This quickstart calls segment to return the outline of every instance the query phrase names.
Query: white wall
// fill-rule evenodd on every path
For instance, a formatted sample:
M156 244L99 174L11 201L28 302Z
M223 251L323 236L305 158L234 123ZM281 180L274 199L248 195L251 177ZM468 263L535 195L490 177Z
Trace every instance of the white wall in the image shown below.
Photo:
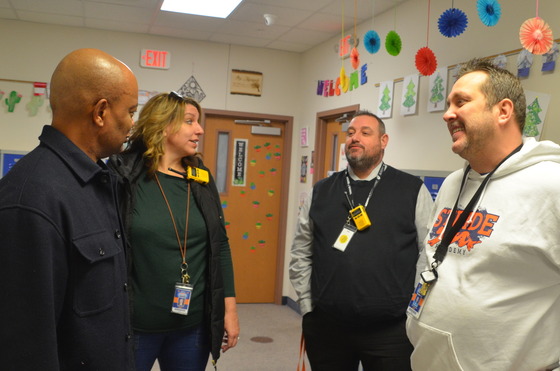
M357 26L357 35L362 41L364 33L371 29L377 30L383 44L377 54L369 54L362 45L358 48L362 65L367 62L368 82L353 91L330 97L316 96L317 80L337 79L342 64L333 50L340 37L333 39L304 54L301 67L302 79L301 106L305 108L298 124L311 127L309 136L313 145L307 148L300 148L298 142L294 140L294 163L303 155L311 156L314 146L316 113L332 109L356 104L375 113L379 90L374 84L384 81L391 80L418 73L414 63L416 52L429 41L428 45L436 55L438 67L450 66L467 60L473 57L486 57L521 48L519 37L519 28L524 21L535 16L535 1L522 1L500 0L503 15L496 26L488 27L482 24L476 11L476 1L454 1L455 6L468 15L468 27L462 35L449 39L440 34L437 25L438 17L451 6L451 0L431 0L430 15L430 31L427 35L428 1L409 0L396 9L377 16L373 19ZM401 102L402 82L395 82L393 116L385 121L390 139L385 155L386 162L400 169L452 171L461 167L464 161L450 151L451 140L442 117L443 112L427 113L428 87L428 77L420 77L418 114L410 116L401 116L399 106ZM526 89L552 95L542 138L560 142L560 61L555 73L541 73L541 56L535 56L529 78L521 81ZM551 26L555 38L560 37L560 3L556 0L540 0L539 15ZM384 50L384 38L390 30L398 31L404 47L398 57L393 57ZM291 199L294 204L298 203L300 192L310 193L311 184L298 184L296 169L300 169L294 164ZM508 60L508 70L515 72L517 55L512 55ZM295 219L288 223L288 236L293 236L295 229ZM295 292L286 280L285 288L291 298L296 298ZM350 61L346 59L344 66L347 74L353 71ZM353 31L353 27L348 24L347 33Z
M317 80L336 79L342 63L333 50L338 37L302 54L135 34L56 26L5 20L0 20L0 51L0 78L7 79L48 82L55 66L64 55L77 48L90 47L102 49L127 63L138 77L140 89L162 91L176 89L193 74L207 95L201 104L207 108L294 116L294 129L286 244L286 264L283 294L295 299L295 294L288 280L287 269L298 209L300 194L310 192L312 176L305 184L299 182L301 155L311 156L314 144L316 113L355 104L375 112L378 95L377 83L417 73L414 63L414 57L418 49L426 45L428 1L409 0L393 11L378 15L371 21L358 25L357 34L361 40L366 31L373 28L380 34L383 43L388 30L396 30L402 38L403 49L398 57L388 55L383 45L377 54L371 55L360 45L361 64L368 64L368 82L351 92L328 98L316 95ZM501 1L502 17L497 26L488 28L481 23L476 12L475 1L455 1L455 5L468 15L469 25L465 33L453 39L444 38L437 29L438 16L452 5L450 0L431 0L429 46L436 55L439 67L452 65L474 57L484 57L520 48L518 34L520 25L527 19L535 16L535 1ZM442 119L443 112L427 113L428 79L421 76L419 106L417 115L402 117L399 112L402 83L395 83L393 117L385 120L390 138L385 160L394 167L406 169L451 171L462 166L462 160L450 151L450 139ZM32 89L30 84L0 82L0 89L7 94L13 89L25 95L15 112L7 114L4 106L0 104L0 149L29 150L36 146L42 125L50 123L50 113L46 102L37 116L30 116L24 108ZM560 142L560 72L540 73L541 57L536 55L530 77L522 83L529 90L551 94L551 100L542 138ZM261 98L228 94L230 69L254 70L264 73L263 94ZM140 50L146 48L171 51L171 69L167 71L144 69L139 66ZM539 13L550 25L557 38L560 33L560 3L556 0L540 0ZM299 147L299 128L309 126L310 147ZM514 72L517 55L508 57L508 68ZM353 71L347 59L344 63L347 74ZM349 33L354 26L346 25Z
M73 50L86 47L99 48L120 59L128 65L136 75L141 89L151 91L162 91L177 90L193 74L207 96L201 103L204 108L265 113L294 116L297 105L297 96L287 93L298 84L301 55L294 53L202 42L129 33L115 32L5 20L0 20L0 34L4 35L0 40L0 79L22 80L48 82L54 69L62 57ZM47 101L36 116L30 116L25 106L32 93L32 85L27 83L13 83L0 81L0 89L6 93L4 99L12 89L23 95L21 102L17 105L14 113L8 113L3 102L0 106L0 149L29 150L36 146L42 125L50 123L51 117ZM229 95L229 80L231 69L253 70L263 73L263 92L261 97ZM170 51L171 57L171 68L167 70L148 69L140 67L140 50L145 48Z

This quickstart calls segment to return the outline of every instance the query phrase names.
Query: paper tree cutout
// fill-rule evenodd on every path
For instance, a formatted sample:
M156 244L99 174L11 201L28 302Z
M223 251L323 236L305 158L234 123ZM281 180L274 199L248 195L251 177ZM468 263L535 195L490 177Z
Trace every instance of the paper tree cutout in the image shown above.
M444 92L443 80L439 74L437 74L435 79L434 81L434 85L431 90L431 94L429 100L430 102L434 104L434 108L438 106L436 105L445 99L442 93Z
M542 123L542 121L539 116L539 113L543 111L540 106L538 98L535 98L533 102L529 105L527 107L526 117L524 130L523 135L529 137L534 137L539 134L538 125Z
M204 99L206 95L194 77L195 76L191 76L181 87L178 91L179 94L192 98L200 103Z
M413 81L414 80L409 80L409 82L407 86L406 87L406 93L404 94L404 98L405 98L402 104L403 106L407 108L407 112L410 112L410 108L414 106L415 106L416 102L416 89L415 91L416 86Z
M390 94L391 92L387 85L386 87L385 85L384 91L383 89L381 100L380 98L381 105L380 103L379 109L384 113L392 107L389 103L391 99Z

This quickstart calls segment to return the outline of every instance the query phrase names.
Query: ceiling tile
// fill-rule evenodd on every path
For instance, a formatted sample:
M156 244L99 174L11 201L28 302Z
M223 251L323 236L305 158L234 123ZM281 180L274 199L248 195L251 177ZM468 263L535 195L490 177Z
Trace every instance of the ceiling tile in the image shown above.
M155 25L150 28L150 32L159 35L181 38L185 39L200 40L209 40L213 33L204 31L188 30L175 28Z
M144 23L139 23L122 21L110 20L104 20L88 18L85 21L86 27L109 30L138 33L148 33L149 29L148 25Z
M216 34L211 37L209 41L228 44L241 45L253 47L265 47L269 40L264 39L254 38L244 36L240 36L223 33L219 33L221 34Z
M12 1L13 8L17 11L26 11L41 12L49 14L56 14L78 16L83 16L83 11L84 9L81 2L74 0L44 0L40 1L36 0L18 0L16 1Z
M84 4L85 8L85 13L89 19L99 19L130 22L141 23L150 23L153 14L153 10L136 7L133 8L119 5L89 2Z
M41 23L62 25L67 26L84 27L84 21L82 17L78 17L63 15L52 14L33 12L22 11L17 13L18 15L18 19L25 21Z
M282 6L267 5L251 3L246 3L242 8L242 12L237 12L230 17L232 20L256 22L264 24L264 14L272 14L277 17L274 24L272 26L278 25L285 26L295 26L312 15L314 12L303 10L295 10L295 9Z
M354 0L319 0L244 0L227 19L189 15L163 11L159 9L162 0L0 0L0 19L16 19L27 21L139 33L258 47L265 47L289 51L302 52L340 34L344 24L346 34L352 32L354 22ZM376 12L385 11L402 2L412 0L376 0L375 2L359 1L356 11L356 22L360 23L364 20L371 18L373 5ZM263 16L265 13L274 14L277 18L274 24L266 27Z

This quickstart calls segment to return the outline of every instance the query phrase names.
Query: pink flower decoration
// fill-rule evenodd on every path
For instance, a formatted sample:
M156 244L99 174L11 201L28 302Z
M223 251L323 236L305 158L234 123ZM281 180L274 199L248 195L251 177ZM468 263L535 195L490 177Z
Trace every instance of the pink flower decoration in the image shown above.
M419 49L416 55L415 59L415 63L416 67L421 74L425 76L429 76L433 74L437 67L437 61L435 55L432 50L428 47L424 47Z
M519 35L522 46L533 54L540 55L544 54L550 50L553 44L553 39L552 32L549 26L545 21L538 17L535 17L527 20L521 25Z

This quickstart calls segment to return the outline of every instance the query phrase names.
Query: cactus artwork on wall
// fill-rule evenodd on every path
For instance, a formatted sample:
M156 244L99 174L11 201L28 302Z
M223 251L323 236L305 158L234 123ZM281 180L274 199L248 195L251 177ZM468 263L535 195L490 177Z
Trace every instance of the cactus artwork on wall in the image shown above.
M30 116L36 116L38 112L39 107L42 106L45 100L44 96L37 95L33 95L31 99L26 105L27 110L28 109Z
M11 91L11 92L7 98L5 98L5 102L8 107L8 112L14 112L15 106L15 105L21 101L21 98L22 96L16 93L18 92L14 91Z

